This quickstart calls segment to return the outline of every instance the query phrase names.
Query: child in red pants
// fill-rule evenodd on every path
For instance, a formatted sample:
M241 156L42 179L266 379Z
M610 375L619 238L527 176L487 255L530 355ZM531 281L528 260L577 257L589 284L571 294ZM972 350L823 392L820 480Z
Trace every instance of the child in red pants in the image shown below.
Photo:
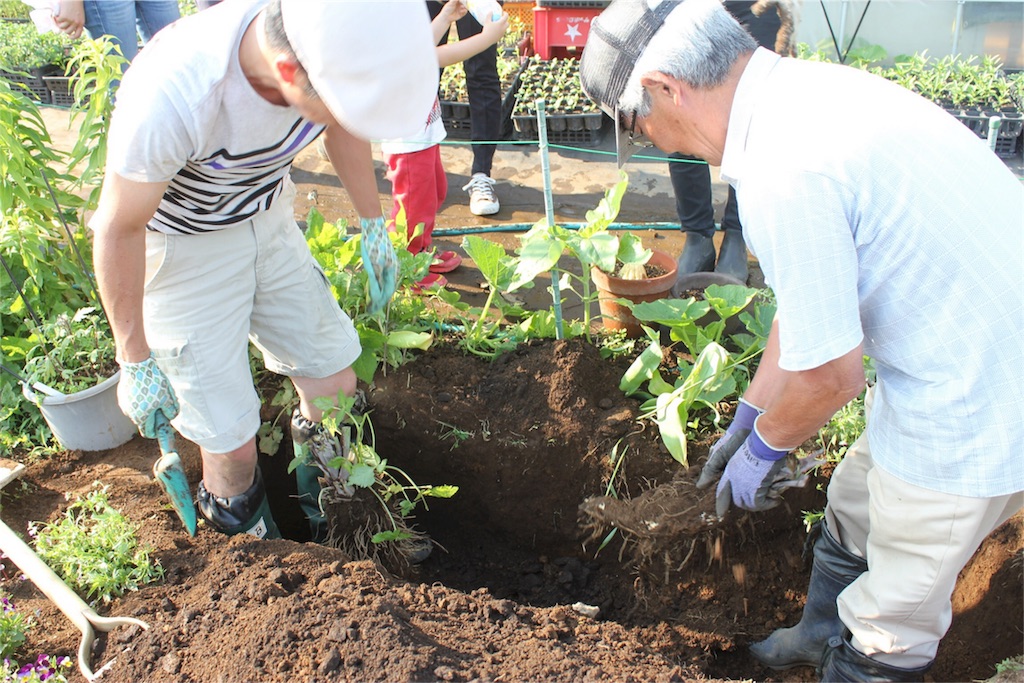
M391 229L399 212L404 209L411 253L418 253L429 250L437 213L447 194L447 181L440 157L440 143L446 136L438 101L436 102L421 133L413 138L384 140L380 143L388 164L387 177L391 180L393 188L393 206L391 214ZM460 41L437 46L437 54L440 68L458 63L482 51L499 40L508 28L508 15L504 14L496 22L484 17L483 31ZM448 282L442 274L458 268L462 258L454 251L442 251L435 256L428 275L417 284L420 289L443 286ZM448 0L432 23L435 41L440 41L455 21L465 16L468 10L461 0ZM417 227L422 224L422 233L414 237Z

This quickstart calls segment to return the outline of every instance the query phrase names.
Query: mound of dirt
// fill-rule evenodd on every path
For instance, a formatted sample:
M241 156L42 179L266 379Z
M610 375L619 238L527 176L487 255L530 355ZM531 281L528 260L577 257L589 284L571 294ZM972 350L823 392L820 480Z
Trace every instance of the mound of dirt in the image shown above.
M799 619L810 569L801 555L805 534L800 511L822 509L828 472L819 473L807 488L787 491L783 506L759 515L732 515L721 526L699 527L657 541L661 562L641 562L628 532L596 531L594 513L579 517L581 502L603 495L637 511L660 483L693 502L697 516L711 503L691 488L709 444L690 444L691 468L683 469L661 448L655 431L636 422L637 405L616 390L624 364L602 359L597 350L577 341L532 343L491 363L440 346L367 388L378 451L419 483L459 485L459 493L418 513L414 523L438 544L426 562L397 574L369 561L352 561L338 550L302 542L304 530L286 469L290 454L286 438L280 452L262 462L279 525L291 539L261 542L246 537L224 538L203 527L195 539L186 536L150 474L159 448L140 437L113 451L74 453L30 466L25 477L4 489L3 520L21 533L29 520L54 520L66 506L66 497L87 492L96 480L106 485L112 503L140 525L140 540L155 547L167 579L97 608L102 614L134 616L148 622L150 629L121 628L99 637L91 656L94 667L113 660L104 681L487 681L814 680L809 668L779 674L757 666L745 645ZM990 537L962 574L954 599L954 620L929 677L937 682L988 678L999 661L1021 653L1023 515L1019 514ZM8 563L0 587L38 620L30 635L31 651L75 657L81 635L61 613ZM198 450L179 438L179 447L193 484L200 476Z

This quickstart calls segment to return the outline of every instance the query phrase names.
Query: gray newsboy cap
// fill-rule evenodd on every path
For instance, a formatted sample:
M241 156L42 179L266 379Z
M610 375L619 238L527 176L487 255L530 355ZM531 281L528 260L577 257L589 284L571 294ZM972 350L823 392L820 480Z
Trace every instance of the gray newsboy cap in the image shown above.
M617 134L616 144L618 165L622 166L632 153L632 147L629 143L629 131L624 130L619 114L618 104L637 61L654 35L664 23L666 18L683 0L613 0L607 8L591 22L589 34L579 67L581 84L584 91L615 123Z

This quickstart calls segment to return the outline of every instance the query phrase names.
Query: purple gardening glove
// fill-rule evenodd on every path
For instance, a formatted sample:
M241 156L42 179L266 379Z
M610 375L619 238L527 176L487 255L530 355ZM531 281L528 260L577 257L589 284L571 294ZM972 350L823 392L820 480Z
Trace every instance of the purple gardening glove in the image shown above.
M142 435L148 438L157 438L157 413L162 412L168 421L177 416L179 411L179 403L167 377L158 367L154 358L152 356L138 363L121 362L121 376L117 391L120 408L136 425Z
M711 448L708 460L701 472L696 484L697 489L706 488L716 481L721 475L728 463L749 435L756 419L764 411L756 406L740 398L732 423L725 433Z
M762 511L775 507L779 502L778 497L768 497L772 487L783 468L788 451L776 449L764 442L755 425L746 439L728 463L717 488L716 501L716 512L719 518L724 517L732 503L743 509L754 511Z

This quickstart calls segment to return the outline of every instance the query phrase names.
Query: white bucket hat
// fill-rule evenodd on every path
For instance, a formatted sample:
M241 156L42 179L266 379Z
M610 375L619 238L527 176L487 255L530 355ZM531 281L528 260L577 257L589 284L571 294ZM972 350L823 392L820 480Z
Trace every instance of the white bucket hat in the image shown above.
M352 133L367 140L415 135L425 126L438 90L439 68L426 5L420 0L281 0L282 18L286 35L311 84L337 121Z

